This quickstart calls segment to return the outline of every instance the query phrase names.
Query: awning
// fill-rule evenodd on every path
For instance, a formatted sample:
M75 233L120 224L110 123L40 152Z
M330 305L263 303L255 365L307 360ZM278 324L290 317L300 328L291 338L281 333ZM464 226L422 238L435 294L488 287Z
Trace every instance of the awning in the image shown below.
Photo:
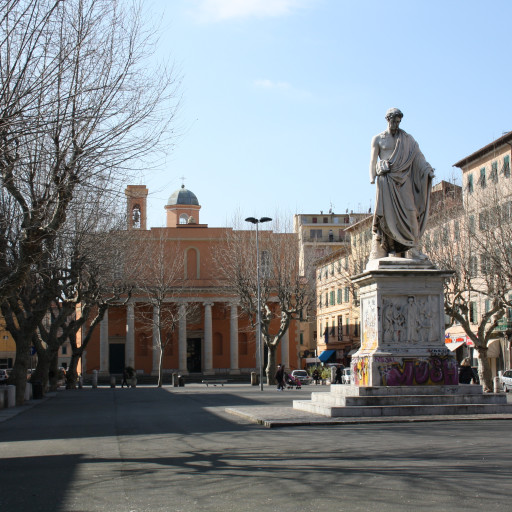
M324 350L319 356L320 361L324 363L328 361L336 352L336 350Z
M501 349L500 338L495 338L497 339L493 339L489 340L488 345L487 357L490 358L498 358L500 355Z
M455 342L445 343L445 347L451 351L454 351L465 343L464 341L458 341L460 342Z

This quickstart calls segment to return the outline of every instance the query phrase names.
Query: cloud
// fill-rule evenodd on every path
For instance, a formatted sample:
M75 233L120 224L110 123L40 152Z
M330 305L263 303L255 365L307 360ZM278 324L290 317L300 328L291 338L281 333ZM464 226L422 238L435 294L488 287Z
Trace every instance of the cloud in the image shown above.
M196 5L195 9L196 13L201 21L210 22L215 22L233 19L240 19L254 17L262 18L267 17L276 17L290 14L294 10L305 7L312 0L195 0Z
M309 91L298 88L287 82L281 81L275 81L268 79L258 79L253 82L253 86L258 89L263 90L276 92L286 94L287 97L298 100L309 100L313 99L313 95Z

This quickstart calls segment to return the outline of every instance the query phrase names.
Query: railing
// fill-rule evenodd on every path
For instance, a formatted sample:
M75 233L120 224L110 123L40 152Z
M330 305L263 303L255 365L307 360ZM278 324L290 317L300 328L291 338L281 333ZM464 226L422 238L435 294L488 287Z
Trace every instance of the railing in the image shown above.
M512 330L512 320L500 320L496 328L497 331L503 331Z
M349 236L331 235L326 235L322 236L306 236L302 239L306 242L317 243L332 243L349 242L350 238Z

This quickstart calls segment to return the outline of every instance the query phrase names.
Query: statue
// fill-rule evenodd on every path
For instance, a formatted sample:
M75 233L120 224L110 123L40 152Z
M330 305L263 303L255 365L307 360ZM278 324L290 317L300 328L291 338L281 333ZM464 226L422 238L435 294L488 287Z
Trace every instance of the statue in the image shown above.
M430 200L430 194L434 170L426 161L414 138L399 128L403 115L399 109L393 108L388 110L385 117L388 123L388 129L372 138L371 146L370 179L372 184L376 182L376 200L373 224L373 233L370 260L386 257L390 253L398 253L407 252L407 257L423 260L428 258L418 250L419 241L426 227Z

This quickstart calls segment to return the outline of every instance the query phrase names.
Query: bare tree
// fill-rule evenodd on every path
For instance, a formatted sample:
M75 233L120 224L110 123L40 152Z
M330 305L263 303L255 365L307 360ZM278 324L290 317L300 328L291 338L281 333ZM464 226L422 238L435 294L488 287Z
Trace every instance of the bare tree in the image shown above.
M179 241L168 239L165 234L165 229L160 229L159 238L155 240L149 240L145 237L140 237L134 245L129 257L135 262L129 267L135 268L140 261L138 276L133 279L136 286L136 293L144 302L153 307L149 310L142 308L138 310L139 318L145 326L151 328L153 335L153 350L157 350L158 356L158 388L163 385L163 359L165 352L175 340L175 334L181 315L187 315L194 312L198 306L192 302L179 302L185 308L179 308L178 299L184 296L185 288L184 269L184 254Z
M489 243L488 234L484 234L490 226L478 222L480 209L468 208L468 205L453 205L441 203L438 210L432 215L429 228L424 239L425 252L439 268L453 270L452 278L445 280L444 293L444 308L450 324L456 323L460 325L466 334L471 339L478 354L480 382L486 392L492 391L492 372L487 354L489 341L495 334L496 328L505 312L505 298L511 284L503 270L503 262L495 252L494 244ZM478 304L484 304L484 312L478 315L477 308ZM500 240L500 245L507 246L506 240ZM493 236L497 236L499 230L493 229ZM493 224L498 220L495 216Z
M176 109L176 88L178 82L172 69L155 69L147 65L154 43L150 28L145 28L140 11L118 0L3 0L0 22L0 301L13 305L13 297L22 296L28 273L39 273L46 264L78 191L82 191L82 198L94 197L98 190L117 189L129 170L144 160L148 153L161 150ZM34 333L25 331L23 343L17 336L17 361L27 361L29 349ZM15 373L20 380L24 371L15 365ZM24 301L18 299L16 309Z
M282 338L287 331L292 320L299 320L302 314L315 305L314 283L300 272L300 261L297 234L291 232L291 226L278 220L273 220L273 228L279 232L267 231L260 232L260 257L261 331L268 355L268 363L266 368L267 384L273 383L276 369L276 351ZM256 328L258 315L257 298L257 276L255 231L228 230L226 242L215 255L220 275L226 280L228 285L239 298L241 310L248 318L252 327ZM309 268L303 272L309 274Z
M2 187L0 225L0 297L4 299L13 295L44 252L45 244L50 243L65 221L68 208L78 187L112 187L112 178L122 178L127 168L159 148L175 111L176 103L173 99L177 82L173 70L157 69L151 72L146 60L154 44L143 24L140 12L117 0L3 0L0 18L0 180Z

